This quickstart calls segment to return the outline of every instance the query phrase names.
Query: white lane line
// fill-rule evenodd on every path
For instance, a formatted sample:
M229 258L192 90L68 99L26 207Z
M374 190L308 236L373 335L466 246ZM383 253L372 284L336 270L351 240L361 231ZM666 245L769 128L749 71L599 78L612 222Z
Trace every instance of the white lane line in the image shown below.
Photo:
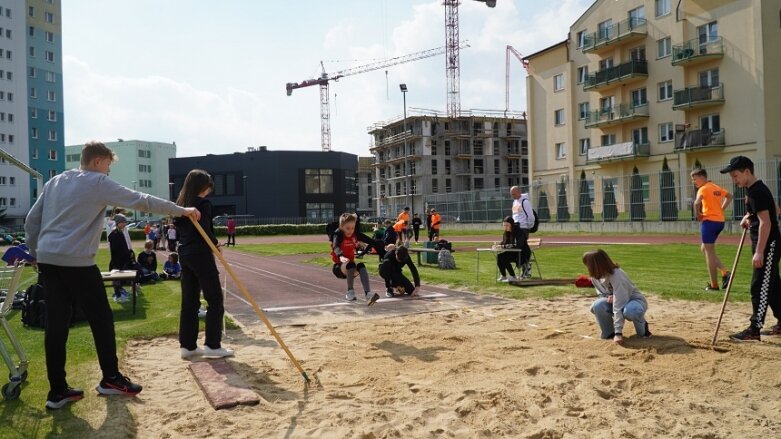
M338 302L334 303L321 304L309 305L292 306L274 307L264 309L265 312L271 312L295 310L316 308L325 307L344 306L353 305L353 302ZM422 299L447 297L447 295L440 293L433 293L431 294L419 294L418 297ZM385 299L379 299L377 303L383 302L406 301L411 299L393 298L387 298ZM357 304L362 302L356 301Z

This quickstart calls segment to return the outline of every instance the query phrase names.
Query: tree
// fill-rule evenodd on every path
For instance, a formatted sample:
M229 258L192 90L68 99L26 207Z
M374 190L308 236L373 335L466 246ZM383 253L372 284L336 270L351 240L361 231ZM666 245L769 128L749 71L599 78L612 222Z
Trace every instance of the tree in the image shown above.
M537 208L537 213L539 217L539 222L548 222L550 219L550 212L548 200L548 196L544 190L540 190L538 199Z
M586 175L583 170L580 177L579 198L579 217L581 222L588 222L593 221L593 211L591 205L591 199L588 188L588 183L586 179Z
M603 217L604 221L609 222L615 221L618 215L616 200L615 195L615 191L612 182L606 180L604 184L603 211Z
M630 219L633 221L641 221L645 219L644 199L642 181L638 168L635 166L632 173L630 184Z
M670 169L666 157L663 158L662 171L660 177L661 215L661 221L673 221L678 219L678 214L674 176L673 172Z
M557 205L557 222L568 222L570 218L567 201L566 187L566 183L562 178L562 182L557 183L558 188Z

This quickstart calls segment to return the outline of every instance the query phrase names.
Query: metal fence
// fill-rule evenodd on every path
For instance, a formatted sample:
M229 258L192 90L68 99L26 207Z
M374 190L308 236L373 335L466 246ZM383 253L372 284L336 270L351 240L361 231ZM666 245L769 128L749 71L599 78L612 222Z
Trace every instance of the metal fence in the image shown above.
M689 171L681 172L675 170L610 177L586 173L585 178L540 180L535 181L530 191L532 204L539 214L541 222L602 222L625 221L694 221L693 201L696 195L696 189L690 180ZM497 222L510 213L511 200L508 190L483 190L455 193L425 195L426 208L436 208L438 212L463 223ZM744 197L745 189L736 187L728 175L719 173L720 167L705 167L711 181L729 191L735 197L725 213L727 219L740 219L745 213ZM781 205L781 181L779 177L781 162L777 160L769 160L755 163L755 175L769 187L777 203Z

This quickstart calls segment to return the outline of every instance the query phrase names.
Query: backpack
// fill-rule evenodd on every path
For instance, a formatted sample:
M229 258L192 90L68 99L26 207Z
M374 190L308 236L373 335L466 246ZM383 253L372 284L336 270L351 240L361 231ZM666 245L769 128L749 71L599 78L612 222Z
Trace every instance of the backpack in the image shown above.
M325 230L326 234L328 237L328 241L331 242L333 241L333 236L336 231L339 227L339 223L338 221L334 221L334 222L327 223L325 226Z
M538 231L539 223L539 216L536 210L532 208L533 215L534 217L534 221L532 226L529 230L529 233L535 233ZM525 200L523 201L527 201L529 200Z
M438 267L441 269L456 269L456 264L451 252L447 249L443 249L439 251L438 260Z
M437 241L435 245L434 244L434 249L439 250L447 250L451 252L453 251L452 248L452 243L446 240L442 239L438 241Z
M45 328L46 324L46 309L45 294L42 284L36 283L29 286L25 293L25 297L22 303L22 322L24 326Z

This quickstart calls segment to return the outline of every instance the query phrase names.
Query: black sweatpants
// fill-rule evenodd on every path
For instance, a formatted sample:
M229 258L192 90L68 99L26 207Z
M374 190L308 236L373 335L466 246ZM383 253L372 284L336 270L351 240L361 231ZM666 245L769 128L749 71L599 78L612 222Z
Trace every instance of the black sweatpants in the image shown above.
M417 243L419 239L420 227L417 227L413 226L414 239L416 243Z
M179 336L180 346L189 350L197 349L197 345L199 322L198 312L200 307L200 298L201 290L208 305L208 309L205 321L205 345L213 349L220 348L224 310L222 290L214 257L210 252L201 254L180 255L180 262L182 267L181 278L182 301L180 315Z
M397 271L385 268L385 264L381 264L380 267L379 273L385 282L386 290L390 290L399 286L402 286L407 294L412 294L415 288L411 281L401 273Z
M511 276L515 277L515 273L512 264L516 262L517 258L518 252L505 252L497 254L497 265L502 277L506 276L507 272Z
M90 326L97 353L100 366L104 378L116 376L118 372L114 323L105 288L99 268L95 265L86 267L68 267L39 263L40 279L45 291L47 314L44 343L45 347L47 372L51 391L55 393L63 393L67 387L65 367L66 359L66 348L73 305L81 307Z
M762 267L753 270L751 283L752 315L750 319L751 326L758 329L763 327L768 307L770 307L775 317L781 322L781 290L781 279L779 276L779 259L781 250L779 242L771 240L767 244L764 253L764 263ZM752 254L755 250L755 244L752 242Z
M519 261L518 260L519 267L522 271L522 266L528 262L530 258L531 254L531 250L528 244L529 229L524 229L520 228L517 224L513 224L513 232L515 239L516 247L521 249Z

